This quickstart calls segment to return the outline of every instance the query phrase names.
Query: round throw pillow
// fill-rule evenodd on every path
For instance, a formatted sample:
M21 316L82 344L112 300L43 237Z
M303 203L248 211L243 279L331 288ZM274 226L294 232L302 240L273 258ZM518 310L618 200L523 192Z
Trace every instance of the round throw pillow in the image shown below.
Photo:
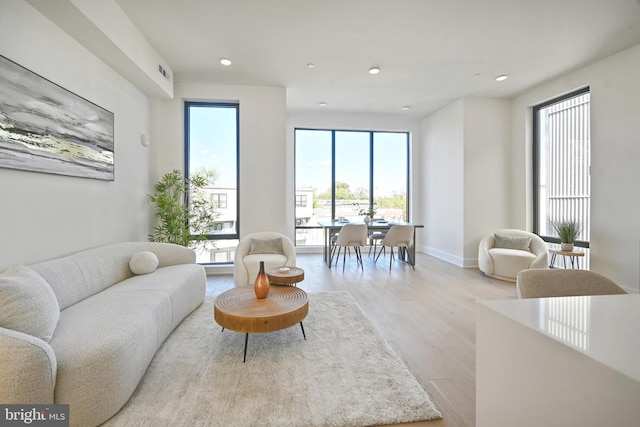
M49 342L54 332L60 317L60 307L56 296L49 284L37 273L28 267L21 265L13 265L4 273L0 277L0 301L2 305L0 312L0 327L10 329L36 337Z
M131 258L129 262L129 267L132 272L137 275L143 274L147 274L151 273L155 271L159 263L157 256L153 252L149 251L143 251L134 254Z

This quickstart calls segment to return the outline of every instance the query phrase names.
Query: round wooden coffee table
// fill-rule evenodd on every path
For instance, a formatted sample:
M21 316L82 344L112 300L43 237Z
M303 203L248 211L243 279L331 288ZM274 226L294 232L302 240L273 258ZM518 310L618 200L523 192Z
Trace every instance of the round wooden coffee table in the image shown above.
M287 271L281 271L282 267L268 269L266 272L270 283L278 285L289 285L296 284L304 280L304 270L300 268L296 267L283 267L290 269Z
M244 361L246 361L246 356L249 333L263 333L276 331L287 328L299 323L305 340L306 338L302 321L308 315L308 298L306 293L300 288L288 286L281 287L275 286L270 288L268 296L263 299L258 299L255 295L253 286L243 286L226 291L218 296L214 303L214 318L221 327L235 331L245 333Z

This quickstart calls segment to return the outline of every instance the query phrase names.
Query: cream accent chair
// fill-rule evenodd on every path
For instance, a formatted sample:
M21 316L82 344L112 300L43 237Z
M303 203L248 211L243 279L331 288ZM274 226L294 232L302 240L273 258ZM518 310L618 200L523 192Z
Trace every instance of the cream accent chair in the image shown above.
M597 273L585 270L546 269L548 270L523 270L518 274L516 283L518 298L539 298L573 296L608 295L615 294L626 294L625 290L609 279Z
M349 247L353 247L357 258L357 262L363 270L362 254L361 253L360 247L366 245L368 236L367 235L368 228L366 224L347 223L343 225L336 239L330 263L333 261L333 256L337 249L336 264L337 267L340 254L342 248L344 248L343 255L343 272L345 267L347 251Z
M233 270L234 282L236 286L242 286L253 284L258 274L259 270L260 261L264 261L265 266L265 270L272 268L285 266L296 267L296 258L295 247L291 240L285 235L275 232L265 231L251 233L243 237L239 242L235 252ZM278 245L278 239L280 239L280 245Z
M404 250L409 258L410 263L415 271L415 260L411 259L408 249L413 243L414 229L413 225L396 224L389 229L380 243L380 250L377 255L374 262L376 262L380 255L384 250L386 246L390 246L390 256L389 271L391 270L391 266L394 258L394 253L393 248L398 246L398 256L400 259L400 251Z
M537 235L527 231L515 229L500 229L484 237L479 244L478 263L481 271L488 276L507 281L515 282L519 272L528 269L548 269L548 249L546 243Z

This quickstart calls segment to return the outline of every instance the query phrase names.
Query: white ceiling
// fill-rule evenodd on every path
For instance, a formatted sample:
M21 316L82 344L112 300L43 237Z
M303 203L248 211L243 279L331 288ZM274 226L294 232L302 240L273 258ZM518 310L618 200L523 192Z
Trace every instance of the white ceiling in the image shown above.
M423 117L458 98L466 96L510 97L545 80L596 61L640 42L640 0L269 0L115 0L173 70L175 81L282 86L287 88L288 111L310 110L396 114L414 118ZM233 60L232 66L224 67L218 61L223 57ZM502 73L510 76L505 82L496 82L494 78ZM367 74L371 66L380 66L379 75ZM412 106L407 112L400 108L406 105ZM326 107L318 106L321 101L328 102ZM316 65L313 69L307 67L308 62Z

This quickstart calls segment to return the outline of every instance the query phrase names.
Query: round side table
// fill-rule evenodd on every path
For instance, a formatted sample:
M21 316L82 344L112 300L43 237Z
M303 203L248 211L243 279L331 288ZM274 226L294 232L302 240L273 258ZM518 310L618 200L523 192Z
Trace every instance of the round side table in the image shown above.
M565 270L567 267L566 258L569 257L571 268L580 268L579 257L584 257L585 253L581 251L576 251L575 249L571 251L564 251L557 249L553 248L549 248L549 252L551 256L549 267L551 268L555 265L557 254L563 256L563 263Z
M280 267L276 268L271 268L266 271L270 284L279 285L292 285L297 286L296 284L304 280L304 270L300 268L296 267ZM282 271L283 268L288 268L288 271Z

